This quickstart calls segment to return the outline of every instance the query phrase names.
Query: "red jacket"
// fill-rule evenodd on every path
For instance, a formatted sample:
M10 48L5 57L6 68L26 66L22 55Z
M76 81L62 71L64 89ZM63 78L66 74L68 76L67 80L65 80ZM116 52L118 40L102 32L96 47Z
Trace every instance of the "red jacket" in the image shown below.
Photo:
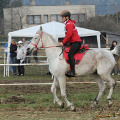
M82 39L81 41L79 34L78 36L77 28L76 30L75 25L76 21L74 20L68 20L66 24L65 23L66 27L65 25L66 32L65 33L65 37L62 42L64 46L66 43L67 45L67 42L73 43L74 42L82 42Z

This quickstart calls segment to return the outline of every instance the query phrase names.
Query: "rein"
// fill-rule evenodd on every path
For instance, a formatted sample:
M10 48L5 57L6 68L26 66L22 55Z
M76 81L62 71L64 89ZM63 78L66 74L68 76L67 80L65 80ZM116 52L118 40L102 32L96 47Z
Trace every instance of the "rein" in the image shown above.
M60 46L50 46L48 47L40 47L43 48L49 48L58 47L62 47Z

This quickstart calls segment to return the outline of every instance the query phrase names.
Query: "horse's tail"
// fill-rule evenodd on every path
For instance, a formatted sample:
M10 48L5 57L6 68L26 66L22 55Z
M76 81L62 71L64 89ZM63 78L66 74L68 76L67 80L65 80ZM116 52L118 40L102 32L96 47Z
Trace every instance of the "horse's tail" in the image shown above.
M119 44L115 46L115 48L111 51L113 55L114 54L120 56L120 42Z

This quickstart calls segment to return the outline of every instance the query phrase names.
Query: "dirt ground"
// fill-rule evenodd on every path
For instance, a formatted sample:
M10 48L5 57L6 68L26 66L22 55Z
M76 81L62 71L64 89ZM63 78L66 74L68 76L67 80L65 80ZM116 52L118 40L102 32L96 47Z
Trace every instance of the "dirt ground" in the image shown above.
M25 104L23 103L29 104L33 104L37 101L29 99L30 100L28 100L19 95L22 93L27 94L33 95L31 94L41 94L39 93L47 94L51 94L50 90L51 86L52 85L42 86L33 85L31 86L0 86L2 87L0 88L5 90L0 92L3 94L9 94L13 91L17 91L18 95L19 96L13 95L1 101L1 104L19 104L19 107L14 108L10 108L0 109L0 120L93 120L97 114L98 116L102 110L102 107L98 107L92 110L89 104L83 107L77 107L77 111L75 112L70 111L66 106L64 109L61 109L58 105L45 107L41 106L37 109L36 109L32 107L21 107L21 104ZM98 93L98 86L96 85L84 84L86 85L80 85L80 87L76 87L76 85L67 85L67 92L69 91L68 97L69 96L77 92L78 90L81 94L83 92L88 94L92 92L93 91L93 87ZM110 108L106 107L104 110L104 114L107 115L109 115L109 111L112 116L112 117L108 118L97 118L97 120L118 120L120 119L120 115L116 117L113 117L114 115L114 113L118 111L120 104L120 102L116 100L114 107ZM40 83L40 82L44 83L48 82L51 83L53 79L49 80L40 79L40 80L17 80L14 81L10 80L2 80L1 79L0 84L15 83ZM75 79L77 80L72 80L73 83L73 81L77 82L88 81L84 79ZM90 78L89 81L94 81L94 78ZM117 90L120 90L120 84L118 87L117 85ZM106 102L104 102L104 105L102 102L102 106L106 106ZM59 87L58 86L57 91L59 91ZM118 79L119 78L115 79L118 80ZM48 100L44 101L47 102L47 101Z
M4 120L118 120L120 119L118 115L118 117L100 118L95 119L95 118L93 115L91 119L91 114L95 113L93 114L99 113L95 110L91 110L87 111L83 110L78 110L77 112L73 112L68 110L61 109L57 109L50 111L46 110L40 111L42 110L37 110L28 108L20 109L22 108L18 108L14 110L8 109L4 111L0 110L0 119L2 120L3 117L5 118Z

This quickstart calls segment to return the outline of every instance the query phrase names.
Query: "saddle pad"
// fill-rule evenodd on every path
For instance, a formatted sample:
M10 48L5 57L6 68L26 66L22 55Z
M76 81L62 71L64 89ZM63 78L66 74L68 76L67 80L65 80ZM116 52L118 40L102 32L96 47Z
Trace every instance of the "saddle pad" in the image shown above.
M84 55L88 50L89 48L88 49L84 49L84 53L83 51L82 53L78 51L74 56L75 61L75 65L79 64L82 59ZM63 57L69 65L69 61L68 54L71 46L68 47L67 46L63 52ZM80 50L81 50L85 47L83 45Z

